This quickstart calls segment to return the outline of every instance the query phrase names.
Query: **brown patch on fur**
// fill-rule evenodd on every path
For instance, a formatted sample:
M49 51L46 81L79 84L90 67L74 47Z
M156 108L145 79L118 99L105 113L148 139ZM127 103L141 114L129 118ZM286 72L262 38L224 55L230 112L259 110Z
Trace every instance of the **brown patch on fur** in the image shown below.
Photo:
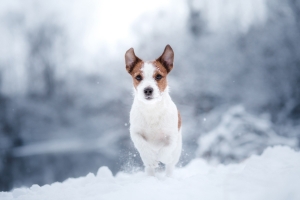
M139 61L141 62L136 63L133 67L130 73L131 77L132 75L133 80L133 84L136 89L138 85L141 81L137 80L136 79L136 78L139 74L143 79L143 75L141 69L143 67L144 63L143 61Z
M180 130L181 126L181 122L182 124L181 120L181 116L179 110L178 111L178 130Z
M156 69L153 75L154 80L157 82L157 85L160 91L161 92L162 92L166 89L167 85L167 76L168 72L164 66L158 61L154 61L150 62L156 67ZM155 79L155 78L159 73L162 77L162 79L158 80Z
M134 67L137 63L143 61L135 55L134 50L135 49L131 48L130 49L126 51L125 56L125 58L126 70L129 72L127 73L131 73Z
M160 57L155 60L159 62L162 64L162 65L167 71L168 74L172 69L173 68L174 54L173 50L170 45L166 45L166 46L163 53Z

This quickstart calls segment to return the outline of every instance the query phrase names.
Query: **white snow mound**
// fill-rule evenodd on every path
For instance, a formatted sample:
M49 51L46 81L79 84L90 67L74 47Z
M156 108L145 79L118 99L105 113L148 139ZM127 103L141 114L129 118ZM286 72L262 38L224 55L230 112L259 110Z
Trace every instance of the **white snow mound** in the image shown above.
M146 200L187 199L191 200L195 199L216 200L224 199L237 200L264 200L268 199L277 200L300 200L300 153L295 151L288 147L282 146L268 147L261 156L253 156L239 164L211 166L201 159L195 159L185 167L177 169L173 178L167 178L162 174L158 174L158 177L148 177L142 172L131 174L120 172L115 177L107 167L102 167L98 170L97 175L91 173L84 177L74 179L70 178L62 183L54 183L50 185L39 186L35 185L29 188L19 188L9 192L0 192L0 200L7 200L15 199L24 200L64 200L68 199L77 200L105 200L114 199Z

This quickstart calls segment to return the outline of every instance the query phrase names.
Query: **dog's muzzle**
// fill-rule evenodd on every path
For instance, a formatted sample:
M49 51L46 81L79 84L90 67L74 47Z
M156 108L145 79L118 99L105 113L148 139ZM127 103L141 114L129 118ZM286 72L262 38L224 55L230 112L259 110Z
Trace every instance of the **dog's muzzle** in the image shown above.
M144 89L144 94L146 99L148 100L152 99L153 89L154 88L148 87Z

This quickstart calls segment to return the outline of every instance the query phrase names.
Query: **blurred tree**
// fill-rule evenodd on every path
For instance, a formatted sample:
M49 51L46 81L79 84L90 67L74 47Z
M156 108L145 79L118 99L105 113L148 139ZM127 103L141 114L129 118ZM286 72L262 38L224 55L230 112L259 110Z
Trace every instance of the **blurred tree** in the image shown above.
M55 45L58 41L58 37L60 37L62 33L62 29L57 25L48 21L40 24L33 29L28 31L27 35L28 37L29 48L28 69L28 93L30 97L36 97L46 99L51 98L54 94L56 90L56 84L55 73L57 65L56 60L55 53Z
M201 10L196 9L194 5L193 4L194 0L188 0L187 3L189 11L188 25L189 29L193 36L197 38L198 37L202 35L205 30L205 22L202 17L202 13Z
M3 95L0 89L0 147L0 191L5 191L11 189L15 180L14 179L13 171L14 159L12 155L11 156L11 151L14 147L18 147L23 145L23 141L20 135L20 126L16 117L11 117L12 113L11 99L8 98Z
M290 116L295 119L300 120L300 46L300 36L299 38L300 32L300 0L290 0L289 3L294 16L295 16L295 20L297 31L296 36L297 42L295 43L294 41L290 41L292 49L295 54L296 59L292 62L292 66L293 70L291 70L291 74L295 77L293 81L292 86L294 89L293 93L293 97L295 100L295 105L291 111ZM300 139L300 135L299 133L299 137ZM299 138L299 142L300 144L300 140Z

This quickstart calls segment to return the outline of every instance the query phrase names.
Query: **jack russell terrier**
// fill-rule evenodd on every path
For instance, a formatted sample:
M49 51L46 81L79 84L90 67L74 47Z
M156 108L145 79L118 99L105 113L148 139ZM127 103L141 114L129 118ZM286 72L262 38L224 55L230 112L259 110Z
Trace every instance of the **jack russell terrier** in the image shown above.
M167 45L162 55L154 61L143 61L135 55L133 48L130 48L125 55L126 69L131 76L132 76L134 89L134 99L130 114L130 134L133 142L140 155L145 167L145 172L151 176L155 176L155 168L157 168L159 162L165 163L166 173L167 176L171 176L176 165L180 158L182 146L181 123L181 118L176 106L169 95L169 88L167 82L167 76L173 67L174 53L170 45Z

